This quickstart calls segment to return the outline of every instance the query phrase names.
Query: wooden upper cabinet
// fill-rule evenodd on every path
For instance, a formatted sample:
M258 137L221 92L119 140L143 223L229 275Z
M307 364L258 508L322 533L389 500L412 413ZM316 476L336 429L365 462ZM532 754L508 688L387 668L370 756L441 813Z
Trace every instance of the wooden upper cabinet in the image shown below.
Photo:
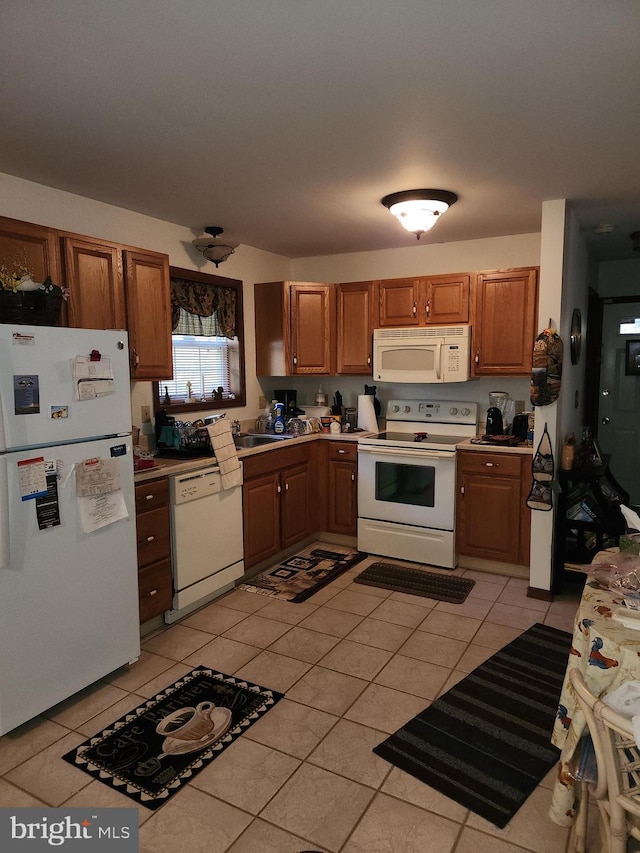
M254 284L256 343L256 375L280 376L295 375L335 374L335 285L304 282L273 282Z
M362 375L372 375L372 340L374 324L375 290L375 282L354 282L337 285L337 374Z
M467 274L456 274L425 278L425 323L437 325L469 323L470 285L471 276Z
M10 273L24 269L28 270L35 282L43 282L49 275L54 283L62 286L60 258L57 232L53 229L0 216L0 262Z
M532 348L537 326L537 290L538 268L523 268L497 271L481 272L476 275L472 294L472 376L530 375L532 363Z
M421 282L419 278L413 279L408 278L381 281L377 283L377 297L379 312L379 327L408 326L420 326L418 310L418 305L420 298Z
M125 286L131 365L131 381L170 379L173 374L172 362L171 311L168 256L161 253L125 250L123 254L125 277Z
M68 304L68 322L70 327L94 329L127 329L127 324L121 251L114 245L91 240L73 237L62 237L66 285L71 289Z
M470 273L415 278L384 280L378 283L379 327L403 327L469 323Z

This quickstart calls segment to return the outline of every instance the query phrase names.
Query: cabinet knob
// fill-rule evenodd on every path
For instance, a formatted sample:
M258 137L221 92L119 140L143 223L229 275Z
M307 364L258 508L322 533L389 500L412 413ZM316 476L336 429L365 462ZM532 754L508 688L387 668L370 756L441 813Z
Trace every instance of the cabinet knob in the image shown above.
M154 541L155 540L155 536L153 535L151 535L146 538L146 543L150 543Z
M355 476L355 472L352 472L351 475L351 480L354 481L355 481L356 477Z
M145 501L146 499L148 501L153 500L154 496L153 494L149 494L145 495Z
M132 369L136 369L139 366L140 360L139 356L136 349L134 348L133 347L131 354L131 359Z
M426 303L426 317L428 318L430 315L430 301L429 299Z
M416 315L417 311L417 306L415 302L414 301L412 308L412 314L415 315Z
M285 482L285 491L288 491L289 490L289 486L288 482Z
M479 364L480 358L479 351L476 351L475 358L474 357L475 364Z
M297 365L297 357L294 353L292 361L294 365Z
M157 594L158 590L156 589L149 591L148 595L151 597Z
M343 449L338 449L338 453L340 454L344 454L347 452Z
M279 482L276 486L276 490L278 494L280 494L282 490L280 483Z
M370 354L367 358L367 365L370 366L372 360Z
M499 467L499 463L486 462L484 463L485 467Z

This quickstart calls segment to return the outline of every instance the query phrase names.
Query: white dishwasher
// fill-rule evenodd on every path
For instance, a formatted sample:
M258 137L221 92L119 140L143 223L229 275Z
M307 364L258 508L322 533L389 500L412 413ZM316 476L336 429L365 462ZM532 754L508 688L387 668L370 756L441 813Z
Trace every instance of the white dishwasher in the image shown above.
M173 622L215 597L233 588L235 580L242 577L244 572L242 506L242 485L223 490L221 474L217 465L180 475L170 476L171 530L174 594L171 610L165 612L165 623Z

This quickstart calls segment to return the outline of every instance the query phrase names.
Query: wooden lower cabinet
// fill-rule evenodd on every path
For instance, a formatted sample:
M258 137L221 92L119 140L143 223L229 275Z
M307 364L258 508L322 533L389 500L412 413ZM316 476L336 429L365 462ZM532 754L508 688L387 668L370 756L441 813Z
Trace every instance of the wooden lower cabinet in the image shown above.
M273 450L247 458L243 462L244 473L243 494L244 547L245 570L310 536L316 528L312 502L314 445L307 443L295 447Z
M531 454L512 454L477 451L459 451L457 457L456 543L458 556L468 556L518 565L529 565L530 525L530 511L525 502L529 489Z
M162 477L136 485L135 490L140 620L141 624L171 608L173 593L173 582L172 575L168 477Z
M353 536L357 536L357 444L344 442L330 442L328 453L328 477L327 518L326 531Z

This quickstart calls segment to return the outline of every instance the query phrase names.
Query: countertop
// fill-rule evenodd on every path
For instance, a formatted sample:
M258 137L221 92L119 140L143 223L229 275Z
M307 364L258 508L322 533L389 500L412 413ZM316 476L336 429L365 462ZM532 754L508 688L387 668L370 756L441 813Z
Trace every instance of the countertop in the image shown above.
M464 441L456 445L456 449L460 450L483 451L481 452L520 454L533 454L533 447L524 444L516 446L507 446L488 444L482 444L472 443L472 439L465 439Z
M184 460L178 459L158 458L156 467L136 472L133 478L136 484L151 480L161 476L173 475L197 470L215 464L215 456L210 456ZM354 433L316 433L298 436L258 447L237 450L238 458L241 459L285 446L321 440L356 442L363 437L374 435L374 432L356 432ZM521 445L513 447L485 444L472 444L469 438L456 445L456 449L495 453L520 454L533 454L533 448L526 445Z
M136 472L134 476L134 482L138 484L158 477L184 473L215 465L215 455L191 459L173 459L158 457L155 467ZM351 433L315 433L297 436L268 444L258 447L238 450L237 454L240 459L271 451L275 449L320 440L357 442L359 438L376 434L364 431Z

